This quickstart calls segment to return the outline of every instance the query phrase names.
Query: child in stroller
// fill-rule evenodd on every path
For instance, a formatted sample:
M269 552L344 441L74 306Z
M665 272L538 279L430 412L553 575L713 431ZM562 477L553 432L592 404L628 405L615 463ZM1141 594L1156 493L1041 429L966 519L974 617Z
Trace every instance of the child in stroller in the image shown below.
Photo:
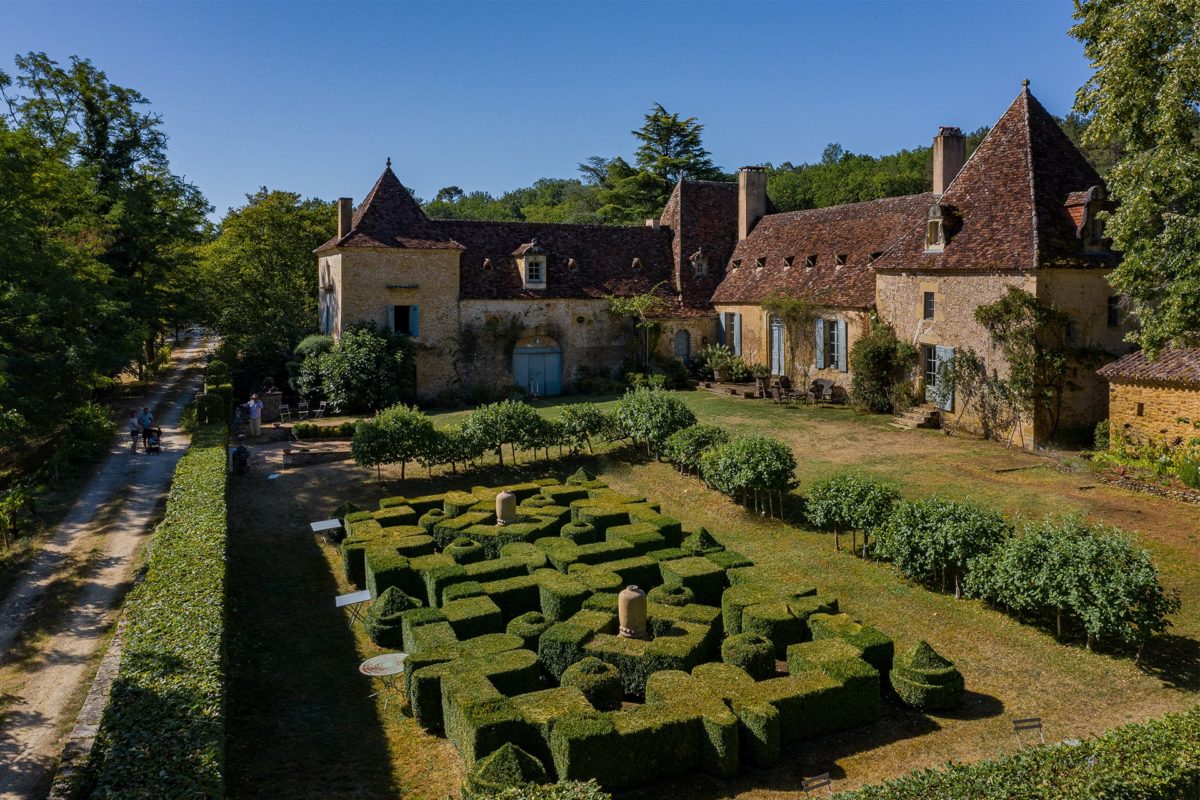
M145 442L145 451L148 453L161 453L161 446L160 442L162 433L160 428L155 427L147 428Z

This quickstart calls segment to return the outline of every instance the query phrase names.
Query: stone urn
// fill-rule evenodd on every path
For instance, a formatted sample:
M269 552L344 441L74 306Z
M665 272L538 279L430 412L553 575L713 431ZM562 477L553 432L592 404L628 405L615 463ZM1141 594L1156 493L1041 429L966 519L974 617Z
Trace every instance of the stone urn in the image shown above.
M634 585L630 585L620 592L618 598L619 628L618 635L626 638L647 639L647 600L646 593Z
M516 503L516 495L507 491L502 491L496 495L495 507L496 519L496 523L501 526L516 522L517 518Z

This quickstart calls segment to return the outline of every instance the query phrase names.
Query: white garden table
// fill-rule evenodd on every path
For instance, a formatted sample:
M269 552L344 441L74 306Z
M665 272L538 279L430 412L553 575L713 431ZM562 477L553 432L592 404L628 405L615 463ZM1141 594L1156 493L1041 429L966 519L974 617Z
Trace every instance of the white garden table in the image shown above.
M391 697L397 690L397 684L404 671L404 665L407 653L387 653L373 657L361 663L359 669L361 673L367 676L379 679L381 683L381 689L373 693L368 697L375 697L382 693L386 696L384 708L386 710Z

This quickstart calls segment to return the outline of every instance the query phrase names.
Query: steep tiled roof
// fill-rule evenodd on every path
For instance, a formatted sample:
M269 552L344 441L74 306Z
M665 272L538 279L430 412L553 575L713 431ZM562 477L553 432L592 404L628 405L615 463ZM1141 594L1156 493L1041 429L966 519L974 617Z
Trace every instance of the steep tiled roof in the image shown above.
M442 249L458 249L458 244L443 237L430 227L430 221L408 191L400 182L392 170L390 163L354 214L350 232L340 239L336 237L317 248L316 253L339 247Z
M430 220L430 227L441 238L458 242L465 248L460 259L460 292L463 299L601 297L607 294L626 295L647 291L661 282L664 296L672 295L671 232L663 228L453 220ZM546 289L525 290L513 252L534 239L546 255Z
M878 269L1026 270L1052 266L1110 266L1116 262L1114 254L1088 255L1067 203L1075 194L1103 184L1098 174L1026 87L1002 116L938 201L957 219L958 227L940 253L925 253L925 220L918 222L874 265Z
M747 238L736 245L731 259L741 265L730 270L713 295L714 303L756 303L777 292L805 298L832 306L866 308L874 304L874 274L869 266L872 255L886 250L904 232L923 218L935 195L927 193L823 208L768 215L758 222ZM805 266L810 256L816 256L814 266ZM845 256L845 263L838 266L837 256Z
M1098 374L1112 381L1126 380L1131 381L1142 380L1196 384L1200 384L1200 347L1162 350L1154 361L1150 361L1142 351L1131 353L1097 370Z
M660 217L661 224L673 229L672 254L675 271L675 287L683 296L683 303L707 308L712 294L723 278L725 267L737 238L738 189L736 183L726 182L682 180L677 184ZM692 255L702 253L707 263L706 275L697 276L691 262Z

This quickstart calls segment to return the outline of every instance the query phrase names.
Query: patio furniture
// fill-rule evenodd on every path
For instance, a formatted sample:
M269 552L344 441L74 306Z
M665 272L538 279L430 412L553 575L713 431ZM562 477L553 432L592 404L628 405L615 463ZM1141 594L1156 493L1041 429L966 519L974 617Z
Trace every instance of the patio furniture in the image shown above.
M291 412L289 404L281 404L279 407L280 421L291 421Z
M834 382L830 379L815 379L810 387L810 391L817 402L832 402Z
M386 710L392 695L398 691L398 682L404 671L404 665L407 653L387 653L369 659L361 663L359 669L361 673L367 676L379 679L381 683L379 690L368 696L372 698L384 693L385 699L384 710Z
M315 533L320 533L327 543L335 543L333 531L340 530L343 526L341 521L337 519L328 519L321 521L310 523L311 530Z
M316 419L320 419L324 416L327 406L327 401L321 401L317 410L314 412L313 417Z
M351 613L349 625L352 628L355 622L359 620L363 612L363 604L371 599L369 590L362 590L356 592L335 596L335 608L350 607Z
M766 398L771 396L767 383L767 379L764 377L755 377L756 396L759 398Z
M298 419L307 419L310 412L309 403L305 400L300 400L298 404Z

